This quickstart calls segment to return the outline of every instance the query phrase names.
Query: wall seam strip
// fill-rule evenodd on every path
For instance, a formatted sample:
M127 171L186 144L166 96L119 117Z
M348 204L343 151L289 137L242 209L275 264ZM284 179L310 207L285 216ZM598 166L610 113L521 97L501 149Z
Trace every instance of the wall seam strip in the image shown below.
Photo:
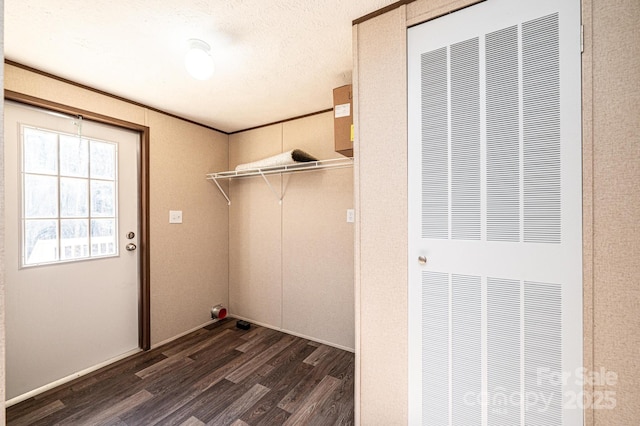
M593 175L595 168L594 160L593 97L593 41L592 37L593 9L592 0L581 0L581 23L583 27L582 82L582 115L583 128L582 132L583 178L583 289L584 294L583 307L583 333L585 343L589 346L583 348L584 368L588 371L595 371L595 310L594 303L595 299L594 224L594 188ZM593 386L585 385L586 389L584 405L585 425L595 425L595 414L593 410L593 400L589 400L587 395L594 395ZM584 250L587 246L590 250Z
M361 381L361 308L360 310L361 300L360 270L361 262L361 234L360 230L361 226L360 201L360 140L358 91L359 83L359 49L358 36L359 24L355 24L352 29L353 73L353 98L354 150L354 207L356 215L354 234L354 318L355 325L354 348L355 355L354 384L354 425L360 425L361 403L360 393L362 388Z
M280 174L280 200L279 204L280 214L280 268L281 272L280 279L281 290L280 305L281 310L280 317L280 328L284 329L284 234L283 230L284 226L284 222L283 218L284 212L284 192L284 177ZM284 151L284 123L280 123L281 143L280 153Z

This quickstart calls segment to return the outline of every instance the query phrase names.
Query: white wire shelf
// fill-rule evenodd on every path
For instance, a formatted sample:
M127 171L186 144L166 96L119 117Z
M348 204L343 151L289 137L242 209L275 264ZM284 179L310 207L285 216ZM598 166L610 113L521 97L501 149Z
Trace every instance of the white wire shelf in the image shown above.
M272 186L266 176L273 174L284 174L304 172L309 172L327 169L347 168L353 166L353 158L344 158L340 158L297 163L236 171L226 171L207 174L207 179L213 181L227 201L229 206L231 203L230 199L218 182L219 180L261 176L281 204L282 196L277 193Z

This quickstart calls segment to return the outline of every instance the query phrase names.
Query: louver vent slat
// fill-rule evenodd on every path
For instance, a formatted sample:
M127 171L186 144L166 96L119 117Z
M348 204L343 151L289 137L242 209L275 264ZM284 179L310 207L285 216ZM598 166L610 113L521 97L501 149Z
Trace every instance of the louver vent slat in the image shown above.
M521 312L520 282L515 280L492 278L487 278L487 385L488 407L488 425L520 425L520 407L519 403L521 392L520 380L521 366L521 328L520 324Z
M505 241L516 242L520 241L520 176L519 83L518 26L512 26L486 35L486 109L487 163L486 167L487 179L487 240L492 241Z
M524 197L524 242L560 243L561 237L560 117L558 13L523 23L522 31L523 115Z
M525 424L555 425L559 425L562 414L562 381L558 379L562 376L562 330L561 285L532 282L524 282L524 318L525 394L528 398L525 407Z
M448 408L449 404L449 281L448 274L433 272L423 272L422 277L422 317L424 326L422 330L423 352L422 362L423 382L423 424L443 425L449 422Z
M422 135L422 238L430 238L445 239L449 238L448 218L449 214L448 173L448 103L447 48L444 47L421 55L421 83Z
M480 113L479 46L478 37L451 46L451 162L451 239L480 240L481 236L480 157Z
M454 274L451 279L452 291L451 300L452 331L451 336L452 356L452 424L459 425L470 425L481 424L482 414L482 406L479 399L482 394L482 344L481 340L482 320L482 296L481 277Z

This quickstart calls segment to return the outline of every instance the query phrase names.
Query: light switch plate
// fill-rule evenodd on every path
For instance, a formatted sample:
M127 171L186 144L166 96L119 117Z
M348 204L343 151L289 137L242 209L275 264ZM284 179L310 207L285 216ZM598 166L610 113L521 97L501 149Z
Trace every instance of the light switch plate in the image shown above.
M174 224L178 224L182 223L182 211L176 211L173 210L169 211L169 223Z
M355 210L353 209L347 209L347 222L350 223L354 223L355 221Z

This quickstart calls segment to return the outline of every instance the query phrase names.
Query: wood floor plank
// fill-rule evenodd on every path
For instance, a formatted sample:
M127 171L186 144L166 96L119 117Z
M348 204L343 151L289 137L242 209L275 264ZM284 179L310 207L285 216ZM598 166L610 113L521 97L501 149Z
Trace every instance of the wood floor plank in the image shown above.
M318 365L321 361L331 353L335 349L325 345L320 345L315 351L306 358L303 362L307 363L314 366Z
M176 368L180 368L185 366L191 364L193 360L190 355L212 348L218 343L228 337L233 338L231 330L223 330L220 334L206 339L202 339L191 346L186 347L178 346L174 348L179 351L163 351L164 355L168 356L168 358L137 372L136 375L143 379L147 378L152 375Z
M247 341L252 339L258 335L269 331L270 329L266 327L256 326L254 325L247 331L245 335L241 337L241 339Z
M76 392L85 388L93 385L98 382L98 377L93 376L86 378L82 378L76 379L68 383L68 393ZM53 390L46 391L33 397L36 400L43 400L52 398L56 399L60 399L64 397L58 389L54 388Z
M225 377L229 380L235 383L238 383L244 379L261 365L265 363L294 342L296 338L293 336L283 335L279 341L265 350L253 357L248 361L240 366L228 375Z
M268 341L251 348L248 352L242 353L234 350L231 354L234 358L220 366L203 378L203 382L209 382L216 383L235 370L251 360L251 359L267 349L271 341Z
M111 422L114 418L118 418L123 413L125 413L134 408L151 399L153 395L144 389L118 403L111 406L106 409L92 413L88 416L84 417L78 416L72 416L58 423L61 425L73 425L84 424L98 426L102 426Z
M194 388L205 390L225 379L226 376L259 354L267 348L267 344L264 344L253 347L250 351L243 353L236 351L228 355L233 358L221 365L213 371L205 375L201 376L199 380L194 384Z
M242 354L238 352L226 354L219 364L210 367L216 370L204 369L202 374L198 375L198 379L191 385L191 389L199 393L204 391L222 381L227 374L235 368L237 364L241 362Z
M330 376L326 376L320 383L304 400L300 406L287 420L283 425L284 426L306 424L313 418L314 412L324 401L330 397L332 392L341 384L340 380Z
M152 375L157 374L181 367L188 364L193 362L193 360L189 358L185 357L170 357L149 367L144 369L137 372L136 375L142 379L144 379Z
M12 424L17 425L28 425L45 418L50 415L64 408L66 406L59 399L32 411L26 413L20 417L12 420L8 415L7 420L11 421Z
M193 360L211 363L225 354L232 352L240 353L235 349L241 336L235 331L216 341L215 344L208 346L192 353L188 356Z
M352 399L354 392L354 354L346 353L342 365L338 364L336 366L340 372L338 377L331 375L331 377L335 377L341 380L341 384L333 393L317 410L317 415L309 421L309 425L319 426L323 426L327 424L343 425L348 424L353 424L354 412L354 407Z
M231 317L226 318L221 320L218 320L202 328L208 331L212 331L225 328L236 328L236 322L237 320ZM247 331L238 329L240 332L241 330L243 334Z
M274 370L260 383L272 389L278 384L282 386L281 382L284 377L294 375L299 381L306 373L314 367L302 362L314 348L306 345L304 341L299 341L291 345L269 361L269 365L273 366ZM288 380L284 386L291 388L291 382Z
M246 388L224 379L215 385L209 388L176 413L190 413L203 421L207 423L223 411L236 400L242 396L246 392Z
M354 358L351 353L254 324L249 331L236 328L234 319L226 319L209 325L158 348L139 353L8 408L6 412L7 425L45 426L66 424L81 425L126 426L151 425L200 426L207 423L240 426L272 426L286 424L307 424L314 425L353 424L353 380Z
M288 418L289 414L277 406L280 400L288 393L291 388L301 380L313 367L302 362L314 348L308 345L302 340L283 351L272 365L278 365L270 373L266 375L261 383L272 390L260 400L240 418L251 425L262 424L280 424ZM282 415L283 411L287 415Z
M105 422L102 426L129 426L118 418L114 418L110 420Z
M263 364L238 384L239 386L243 386L246 390L258 384L262 384L274 369L272 365L266 363Z
M210 337L210 333L203 328L201 328L181 338L162 346L162 353L168 357L175 354L179 352L185 348L191 347L198 342L202 340Z
M71 416L88 416L92 413L101 410L126 398L134 394L142 389L142 380L130 372L126 374L111 378L106 379L103 386L97 383L90 387L84 388L76 393L69 394L62 400L65 404L65 408L56 412L42 420L31 424L34 426L47 426L60 423Z
M168 407L169 400L164 404L166 408L159 410L163 413L142 413L136 417L130 417L126 419L130 424L160 424L164 426L178 425L192 417L199 419L204 423L232 402L232 398L236 396L236 390L237 386L231 382L224 379L207 388L192 398L190 393L188 398L181 398L180 404L175 402L173 407ZM150 405L149 410L153 409Z
M113 392L120 387L129 386L140 380L131 373L138 368L150 365L167 357L160 353L146 352L141 352L121 361L114 363L86 376L78 378L56 388L49 390L16 405L7 410L7 421L11 421L12 417L19 417L42 406L59 399L68 407L76 408L92 403L96 398L96 393L100 394L102 390ZM119 383L124 376L128 376L132 379L126 383Z
M205 426L205 423L193 416L191 416L191 417L179 425L182 426Z
M185 343L185 345L177 346L169 350L163 351L163 354L169 357L183 357L188 356L199 351L215 344L219 341L232 334L233 334L233 331L228 329L223 329L217 334L213 336L209 333L197 336L199 337L199 339Z
M353 353L345 351L337 351L338 355L332 362L332 367L329 369L327 374L337 378L341 379L345 376L353 374L355 361L355 356Z
M230 425L247 411L252 406L266 394L270 391L267 387L257 384L239 398L233 402L215 417L206 424L209 426L225 426Z
M328 374L333 367L333 362L344 352L334 348L323 358L322 362L309 371L283 398L277 406L288 412L292 413L296 411L302 403L304 399Z
M200 366L199 369L189 369L177 371L173 374L162 377L152 378L150 383L145 387L154 394L154 398L145 405L141 407L138 412L124 418L125 421L129 422L134 418L136 424L153 424L159 422L172 413L180 410L198 398L210 388L214 386L224 379L220 374L216 376L216 380L207 380L206 375L203 381L203 376L209 370L204 366ZM184 421L188 416L180 420ZM186 412L183 414L190 414Z
M253 330L246 335L243 340L247 340L245 342L236 347L236 349L242 352L246 352L250 349L256 345L261 343L266 340L272 338L279 333L275 330L269 329L264 327L260 327Z
M251 426L268 426L281 425L287 421L291 414L283 410L276 406L255 422L251 422Z

